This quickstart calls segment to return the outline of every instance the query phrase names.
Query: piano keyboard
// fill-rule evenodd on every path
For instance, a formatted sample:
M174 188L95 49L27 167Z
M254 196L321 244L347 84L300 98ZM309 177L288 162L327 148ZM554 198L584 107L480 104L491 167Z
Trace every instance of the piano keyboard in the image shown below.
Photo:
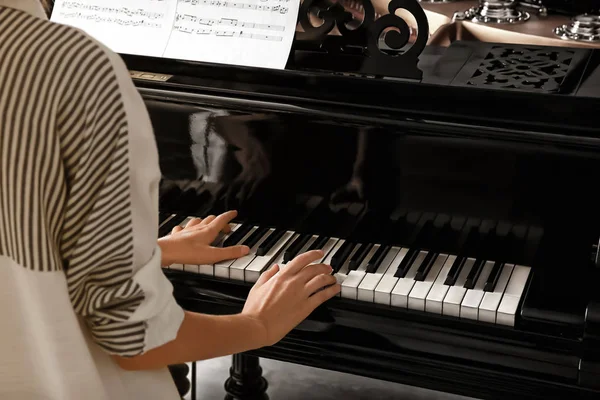
M342 288L338 296L356 301L386 305L395 308L402 308L507 326L514 326L521 299L530 274L530 267L425 250L372 243L356 243L337 238L306 234L253 225L231 223L231 233L219 235L213 246L247 245L250 249L249 254L236 260L229 260L210 265L171 264L168 268L235 281L254 283L263 271L278 263L282 268L296 256L310 250L321 249L325 254L321 262L332 266L334 275ZM178 225L184 227L191 218L172 215L162 219L161 228L171 228Z

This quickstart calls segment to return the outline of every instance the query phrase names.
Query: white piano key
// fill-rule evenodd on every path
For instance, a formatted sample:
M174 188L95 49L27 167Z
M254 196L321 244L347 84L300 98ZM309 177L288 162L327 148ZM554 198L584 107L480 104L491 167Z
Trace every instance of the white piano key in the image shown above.
M452 266L456 259L456 255L449 255L446 260L440 272L434 282L425 300L425 311L431 313L442 314L443 305L443 301L450 287L450 286L443 284Z
M269 267L271 262L277 257L294 235L294 232L290 231L286 231L282 236L277 243L273 245L269 251L264 255L255 257L249 265L245 268L244 275L244 280L247 282L256 282L263 271ZM274 232L274 229L269 230Z
M230 277L230 267L235 261L235 259L231 260L225 260L214 264L214 276L217 277L229 279ZM253 226L243 238L237 243L235 245L242 243L259 227Z
M426 299L437 277L445 263L448 256L447 254L438 254L426 277L423 281L417 281L410 292L408 302L408 308L421 311L425 311L425 307Z
M248 254L237 259L232 263L229 269L230 277L231 280L244 281L246 267L256 258L256 253L258 248L274 229L270 228L250 249Z
M397 283L399 278L394 277L395 272L402 261L407 254L409 250L408 248L400 248L396 256L383 276L375 289L374 298L375 303L391 305L391 293Z
M408 308L408 297L411 290L416 282L414 278L421 264L428 253L428 251L419 251L412 264L404 277L399 279L391 293L391 304L393 307L404 308Z
M392 262L400 250L400 247L391 247L389 251L382 261L375 273L367 273L363 280L361 282L358 288L358 301L374 302L375 290L380 281L390 266Z
M505 290L513 270L514 266L513 264L505 264L498 278L494 291L485 293L479 308L478 319L479 321L491 323L496 323L496 314Z
M334 248L340 239L338 238L330 238L323 247L322 250L324 254L324 255L321 259L316 261L310 264L326 264L325 261L330 253ZM331 262L330 260L329 263Z
M510 326L514 326L516 315L520 301L522 295L528 279L530 271L530 267L516 265L514 268L500 304L498 308L496 322L498 324Z
M478 319L478 310L485 293L484 290L485 284L494 265L494 261L486 261L483 266L477 281L472 289L468 289L461 303L460 312L460 318L476 320Z
M185 265L182 263L174 263L170 265L169 268L175 270L185 271ZM182 221L179 225L180 227L184 228L186 225L193 217L188 217Z
M159 224L159 228L160 228L167 223L177 215L175 214L171 214L161 222Z
M358 286L360 285L366 274L366 270L368 262L379 247L379 245L374 245L363 260L359 266L356 270L350 271L347 277L342 284L341 293L341 297L357 300L358 298Z
M242 225L240 224L230 223L231 232L226 234L219 234L219 235L213 244L213 246L218 247L222 247L223 242L236 230ZM198 274L213 276L214 274L214 264L203 264L198 266Z
M467 258L464 264L454 285L450 287L443 301L443 306L442 311L443 315L458 317L460 316L460 306L467 290L464 286L467 277L476 260L472 258Z

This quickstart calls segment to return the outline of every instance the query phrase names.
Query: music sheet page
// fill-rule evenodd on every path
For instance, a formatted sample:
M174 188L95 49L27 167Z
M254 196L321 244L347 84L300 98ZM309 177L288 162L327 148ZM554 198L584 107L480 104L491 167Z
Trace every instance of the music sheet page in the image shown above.
M299 8L299 0L80 0L74 1L56 0L51 20L79 28L103 43L114 51L120 53L217 63L281 69L285 68L294 36Z

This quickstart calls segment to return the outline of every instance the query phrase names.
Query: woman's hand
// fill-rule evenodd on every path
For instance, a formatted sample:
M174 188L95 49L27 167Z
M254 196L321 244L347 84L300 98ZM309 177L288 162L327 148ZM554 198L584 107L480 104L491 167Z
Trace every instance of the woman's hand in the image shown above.
M281 268L277 265L264 272L250 291L242 312L244 316L253 318L264 331L266 345L274 345L301 322L317 307L340 292L341 287L331 274L332 270L330 266L322 264L311 264L325 256L321 250L315 250L301 254Z
M184 228L178 226L173 229L170 235L158 239L158 243L161 248L162 254L162 265L165 266L175 263L198 265L212 264L226 260L239 258L249 253L249 248L246 246L214 247L212 244L221 232L227 233L231 230L229 224L237 215L237 211L230 211L218 216L211 215L203 219L197 218L190 220Z

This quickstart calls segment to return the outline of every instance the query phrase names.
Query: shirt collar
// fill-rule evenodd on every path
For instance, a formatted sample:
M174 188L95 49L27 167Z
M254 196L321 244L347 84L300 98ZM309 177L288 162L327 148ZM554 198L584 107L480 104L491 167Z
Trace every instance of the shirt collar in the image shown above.
M17 9L23 11L32 15L39 18L47 19L47 16L41 3L39 0L0 0L0 7L7 7Z

